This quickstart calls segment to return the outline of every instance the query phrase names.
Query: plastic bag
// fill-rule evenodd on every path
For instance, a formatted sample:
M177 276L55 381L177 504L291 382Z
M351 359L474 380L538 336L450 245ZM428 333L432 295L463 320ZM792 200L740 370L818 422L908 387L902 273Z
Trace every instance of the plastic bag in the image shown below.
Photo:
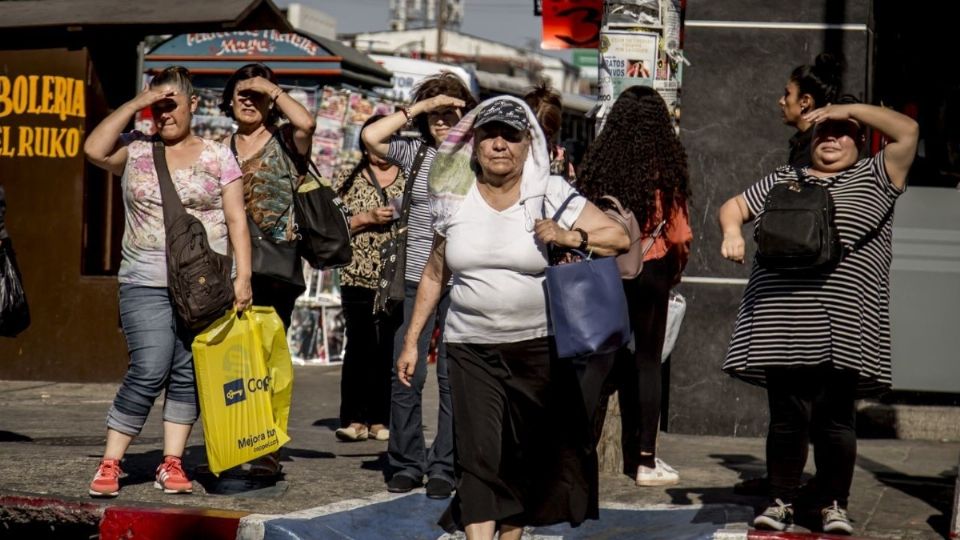
M270 388L272 409L276 425L283 431L287 431L288 422L292 396L293 382L293 364L282 322L274 308L254 306L247 310L253 319L260 323L262 340L267 369L271 378Z
M263 334L263 324L255 314L245 312L238 316L235 310L231 310L198 335L192 345L207 454L211 472L215 474L275 451L289 441L287 434L275 422L270 389L272 384L271 372L267 367Z
M666 327L664 342L661 357L662 362L666 360L672 352L676 343L685 314L686 308L686 303L685 299L681 294L671 291L670 297L668 303L668 307Z
M0 247L0 336L13 337L27 328L30 323L30 314L24 290L22 286L22 278L16 260L15 254L10 239L5 239Z

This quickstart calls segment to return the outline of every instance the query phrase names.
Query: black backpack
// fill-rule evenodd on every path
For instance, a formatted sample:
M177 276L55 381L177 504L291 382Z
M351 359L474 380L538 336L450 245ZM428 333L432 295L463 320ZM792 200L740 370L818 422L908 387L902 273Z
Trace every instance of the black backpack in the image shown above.
M165 158L165 149L162 141L154 141L153 146L153 158L158 175L162 199L166 245L168 284L171 299L184 326L192 330L203 330L233 306L234 294L231 277L232 261L230 257L216 253L210 248L205 227L197 218L186 212L173 184Z
M833 198L826 187L805 179L800 168L795 168L798 180L776 183L769 191L755 229L755 237L757 244L757 263L766 269L781 272L794 272L799 273L828 271L837 265L843 256L839 233L835 223L835 210Z

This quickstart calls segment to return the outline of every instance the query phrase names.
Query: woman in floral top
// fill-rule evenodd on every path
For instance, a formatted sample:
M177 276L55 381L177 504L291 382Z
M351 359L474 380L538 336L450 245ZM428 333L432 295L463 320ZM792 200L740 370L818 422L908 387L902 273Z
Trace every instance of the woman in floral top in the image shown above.
M351 263L341 271L341 293L346 326L347 347L344 356L341 384L340 428L335 432L338 439L345 441L365 440L369 437L378 440L389 440L387 424L389 420L394 334L401 321L399 310L388 316L374 316L373 309L381 265L379 247L393 235L393 221L398 218L406 180L399 167L369 152L361 139L359 144L363 156L359 164L351 170L340 171L334 186L352 213L351 223L353 258ZM383 117L373 116L363 127Z
M239 161L243 174L243 188L246 212L262 233L283 240L290 240L294 235L290 218L293 200L293 190L299 183L306 171L312 136L316 126L313 116L280 87L272 70L263 64L248 64L237 70L227 82L223 92L220 107L223 112L237 122L238 131L226 141ZM289 326L296 299L305 290L302 272L297 274L291 282L277 280L257 273L255 268L252 279L254 305L273 306L282 320L285 328ZM290 121L280 126L276 125L281 115Z
M190 493L193 488L182 467L181 457L198 412L191 346L194 334L179 325L167 288L167 268L162 198L152 154L152 138L140 132L120 133L138 111L150 106L175 188L187 212L203 222L211 248L222 254L233 254L237 266L234 282L235 307L240 311L251 304L250 263L250 241L243 210L243 197L239 167L226 146L194 136L190 128L192 116L198 104L187 69L175 66L165 69L153 78L148 89L110 114L89 135L83 148L90 162L116 175L121 175L126 221L122 245L122 259L118 277L120 318L130 354L129 367L108 414L106 448L88 492L93 497L113 497L119 494L120 462L129 445L142 429L155 399L165 390L163 413L163 461L157 469L155 486L167 493Z

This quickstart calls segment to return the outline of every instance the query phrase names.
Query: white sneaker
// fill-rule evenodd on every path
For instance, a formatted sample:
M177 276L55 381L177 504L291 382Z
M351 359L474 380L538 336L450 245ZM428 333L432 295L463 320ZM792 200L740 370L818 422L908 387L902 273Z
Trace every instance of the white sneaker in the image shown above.
M823 532L830 533L836 533L848 535L853 534L853 528L850 522L845 509L839 507L835 500L832 506L821 509Z
M650 487L672 485L679 482L679 475L677 471L660 459L656 458L654 468L639 466L636 477L636 485L642 487Z

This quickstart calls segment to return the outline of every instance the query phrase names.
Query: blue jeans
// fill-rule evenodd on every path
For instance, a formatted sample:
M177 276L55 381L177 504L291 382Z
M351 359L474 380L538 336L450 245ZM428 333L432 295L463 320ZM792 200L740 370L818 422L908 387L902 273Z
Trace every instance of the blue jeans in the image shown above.
M428 454L423 433L422 404L422 393L426 378L427 368L426 363L430 342L436 322L442 329L450 302L449 287L445 287L437 308L437 316L429 319L418 341L418 360L411 386L407 387L400 383L396 375L396 365L394 361L391 394L390 434L388 446L388 463L393 474L400 474L420 481L425 473L430 478L439 478L454 484L453 428L451 392L447 369L446 347L442 340L439 345L436 367L439 395L439 408L437 424L437 434ZM404 322L395 335L395 354L399 355L402 349L403 337L407 330L415 301L418 283L407 280L403 308Z
M194 424L199 414L191 345L194 335L178 326L174 309L167 288L120 284L119 305L121 322L130 355L128 369L107 416L107 428L132 436L139 434L156 399L162 391L166 391L163 413L164 421L187 425Z

